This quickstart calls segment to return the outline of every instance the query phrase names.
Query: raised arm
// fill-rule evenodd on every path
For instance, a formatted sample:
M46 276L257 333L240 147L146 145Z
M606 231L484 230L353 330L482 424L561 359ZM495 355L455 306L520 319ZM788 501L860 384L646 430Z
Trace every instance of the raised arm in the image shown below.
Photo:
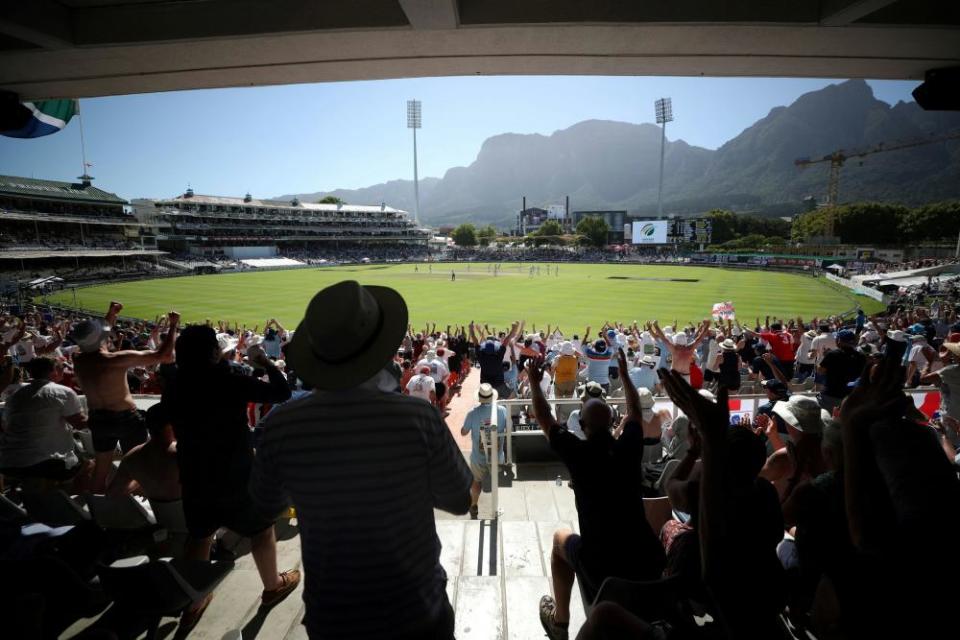
M541 356L528 359L525 368L528 377L535 416L542 431L548 438L553 428L560 426L552 414L548 403L540 384L543 378L544 362Z
M105 321L108 326L113 326L117 318L119 313L123 307L122 303L115 301L111 301L107 312L105 315Z
M642 423L642 411L638 392L633 382L629 376L629 367L624 352L618 349L616 357L625 397L625 401L626 417Z
M140 366L144 367L171 361L180 317L177 312L172 311L168 314L169 324L168 331L158 349L142 351L123 351L107 354L106 361L111 367L128 368Z

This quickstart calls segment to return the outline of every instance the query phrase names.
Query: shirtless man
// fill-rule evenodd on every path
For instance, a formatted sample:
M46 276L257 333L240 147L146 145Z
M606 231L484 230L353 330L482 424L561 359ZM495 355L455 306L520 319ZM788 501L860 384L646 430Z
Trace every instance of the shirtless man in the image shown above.
M87 320L75 326L72 338L81 351L74 358L74 367L77 381L86 397L95 456L95 467L90 489L96 493L104 490L118 440L124 453L147 439L143 419L132 398L127 381L127 370L134 367L146 367L172 360L180 314L172 310L168 315L169 328L163 342L157 349L140 351L127 350L110 352L107 339L112 335L112 327L123 305L114 301L103 320Z
M169 502L181 499L181 488L177 458L177 447L172 425L166 405L161 402L147 410L145 421L150 437L149 441L135 447L125 454L116 473L107 487L107 495L118 496L133 494L142 495L151 501Z
M710 326L710 320L704 320L692 340L688 343L684 332L678 332L672 340L664 334L655 320L648 328L653 337L665 344L670 352L672 359L671 369L681 374L688 383L690 379L690 368L695 355L695 349L707 334Z

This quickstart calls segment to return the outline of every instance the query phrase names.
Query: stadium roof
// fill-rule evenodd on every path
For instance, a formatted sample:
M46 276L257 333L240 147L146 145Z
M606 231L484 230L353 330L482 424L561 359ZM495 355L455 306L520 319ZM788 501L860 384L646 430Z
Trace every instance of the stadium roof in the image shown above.
M48 200L75 201L88 203L118 205L126 205L127 201L112 193L103 190L90 184L65 182L13 176L0 176L0 194L4 194Z
M740 0L732 3L713 0L656 1L590 0L249 0L34 0L7 3L0 19L0 87L29 98L94 96L202 88L409 77L514 74L742 76L921 79L926 70L960 64L960 3L941 0Z
M299 202L296 206L289 200L246 199L239 197L199 195L186 196L182 195L171 199L160 199L155 202L162 205L169 203L175 206L183 204L199 204L229 206L241 206L263 208L276 208L299 209L307 211L378 213L408 213L405 211L384 205L376 206L371 205L329 204Z
M36 250L5 250L0 253L0 260L40 259L57 258L85 258L118 257L166 255L166 251L150 250L123 250L101 249L82 249L48 250L38 249Z

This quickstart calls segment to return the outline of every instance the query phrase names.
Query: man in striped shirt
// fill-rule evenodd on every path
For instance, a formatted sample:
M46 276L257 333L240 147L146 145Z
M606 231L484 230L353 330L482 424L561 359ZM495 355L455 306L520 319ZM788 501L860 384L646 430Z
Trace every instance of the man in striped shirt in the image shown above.
M362 286L349 280L323 290L314 297L288 348L287 360L299 377L316 387L314 394L276 408L267 418L251 481L251 493L265 511L277 511L292 500L300 523L305 581L306 627L310 638L453 639L453 612L445 592L446 576L439 562L440 546L434 523L434 508L462 515L470 509L471 472L437 409L416 398L394 392L397 380L388 368L407 327L406 305L398 293L386 287Z

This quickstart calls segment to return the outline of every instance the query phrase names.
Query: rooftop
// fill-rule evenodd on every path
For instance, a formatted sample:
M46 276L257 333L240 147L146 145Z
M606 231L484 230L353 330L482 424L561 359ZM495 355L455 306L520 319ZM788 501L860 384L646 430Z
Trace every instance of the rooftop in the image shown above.
M275 200L224 196L197 195L182 195L169 199L161 199L156 201L157 204L171 204L175 206L183 204L195 204L248 207L253 208L283 208L322 212L391 213L406 214L406 211L382 205L321 204L317 203L299 202L295 204L288 200Z
M88 203L118 205L126 205L127 201L113 193L105 191L90 184L65 182L59 181L12 176L0 176L0 194L51 200L74 201Z

